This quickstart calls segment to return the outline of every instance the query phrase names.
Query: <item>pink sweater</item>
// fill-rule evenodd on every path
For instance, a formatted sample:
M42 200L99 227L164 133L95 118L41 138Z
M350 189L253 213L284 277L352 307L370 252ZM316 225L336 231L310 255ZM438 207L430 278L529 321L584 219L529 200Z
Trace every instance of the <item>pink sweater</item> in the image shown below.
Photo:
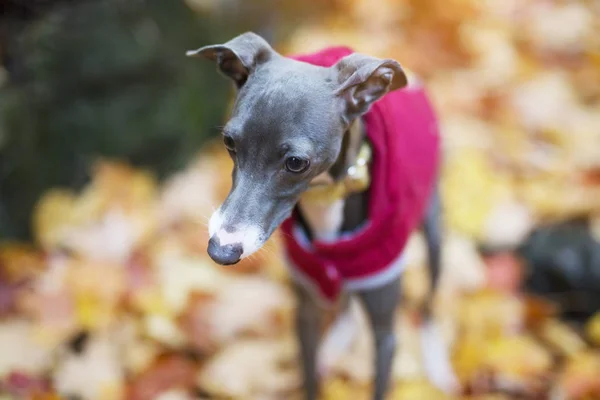
M349 237L340 239L333 243L311 242L309 246L303 246L294 234L294 227L297 222L295 213L281 225L285 250L294 268L314 285L326 300L334 301L342 289L345 280L369 278L388 269L401 254L410 235L421 223L437 177L440 154L440 141L435 113L423 89L405 88L389 93L373 105L368 113L363 116L367 134L372 144L371 182L367 225L361 230ZM325 67L331 66L343 57L352 53L351 49L344 47L333 47L311 54L292 57L297 60Z

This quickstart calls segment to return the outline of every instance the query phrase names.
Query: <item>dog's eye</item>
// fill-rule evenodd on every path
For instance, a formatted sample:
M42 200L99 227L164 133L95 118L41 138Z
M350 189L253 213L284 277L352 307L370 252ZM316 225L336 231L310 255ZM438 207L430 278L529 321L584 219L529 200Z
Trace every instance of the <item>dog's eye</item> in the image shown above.
M303 172L307 170L309 166L309 161L307 160L296 157L290 157L286 159L285 164L286 169L290 172L295 173L299 173Z
M223 140L224 142L224 144L228 151L233 152L235 152L235 143L233 139L229 136L224 136Z

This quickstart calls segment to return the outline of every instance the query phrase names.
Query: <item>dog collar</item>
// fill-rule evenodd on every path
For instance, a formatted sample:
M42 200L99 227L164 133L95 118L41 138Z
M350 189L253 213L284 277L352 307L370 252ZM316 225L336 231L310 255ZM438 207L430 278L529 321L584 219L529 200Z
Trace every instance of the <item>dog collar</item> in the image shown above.
M365 191L369 186L371 182L369 170L369 165L372 155L372 148L366 140L361 147L354 163L347 168L344 178L332 183L320 183L312 184L301 196L302 201L308 203L313 203L328 204L346 198L351 194Z

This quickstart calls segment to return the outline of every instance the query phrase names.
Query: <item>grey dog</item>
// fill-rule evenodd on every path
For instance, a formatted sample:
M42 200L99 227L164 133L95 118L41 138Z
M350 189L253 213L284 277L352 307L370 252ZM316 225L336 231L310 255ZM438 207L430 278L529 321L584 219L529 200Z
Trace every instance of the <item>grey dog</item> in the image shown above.
M216 62L220 72L232 80L237 90L232 113L223 130L224 143L234 162L232 189L227 198L212 216L209 225L210 238L208 252L212 259L222 265L234 264L258 250L278 227L295 209L301 209L305 226L315 237L332 235L357 228L368 218L367 198L364 193L352 193L327 207L315 208L301 202L301 198L316 182L325 181L332 183L344 179L346 161L356 158L367 128L360 121L373 105L387 93L407 86L407 77L397 62L355 53L331 67L317 66L280 55L260 36L248 31L224 44L207 46L188 52L188 56L200 56ZM349 291L363 304L373 332L375 352L375 377L373 399L383 400L389 390L392 361L395 353L394 316L400 297L400 275L381 283ZM305 395L307 400L316 400L319 390L317 355L324 308L314 294L303 285L295 284L298 302L296 322L305 382ZM432 323L429 301L424 308L426 325L423 336L424 358L430 379L443 390L452 390L455 382L440 338ZM441 233L440 219L441 209L438 191L434 188L421 224L426 239L433 294L440 270Z

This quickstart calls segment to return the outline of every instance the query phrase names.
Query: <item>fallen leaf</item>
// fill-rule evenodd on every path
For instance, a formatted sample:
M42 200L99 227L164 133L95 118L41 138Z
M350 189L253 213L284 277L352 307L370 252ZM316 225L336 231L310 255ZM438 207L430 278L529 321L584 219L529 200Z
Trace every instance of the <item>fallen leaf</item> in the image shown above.
M171 355L157 362L146 371L134 378L133 382L128 389L126 398L132 400L153 400L162 393L175 389L188 389L194 386L197 367L190 361L180 356L175 355Z

